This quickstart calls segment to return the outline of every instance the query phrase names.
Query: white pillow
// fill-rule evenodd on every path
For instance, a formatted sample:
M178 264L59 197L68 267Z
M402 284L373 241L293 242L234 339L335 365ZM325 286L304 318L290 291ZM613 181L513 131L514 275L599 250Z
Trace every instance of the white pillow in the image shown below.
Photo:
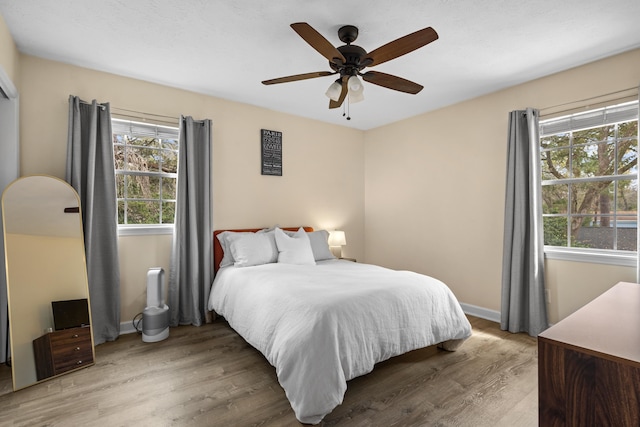
M264 232L262 233L236 233L232 234L226 238L229 243L230 250L234 260L234 265L240 267L259 265L276 262L278 258L278 250L276 246L274 232Z
M275 233L275 238L278 251L278 263L296 264L303 265L316 265L309 238L303 228L300 228L296 233L291 236L287 235L284 231L279 228L276 228Z
M228 237L234 234L241 234L237 232L225 231L216 235L219 241L223 250L223 258L220 263L219 267L222 268L234 264L234 260L230 248Z
M223 251L223 257L221 261L219 266L220 268L235 264L235 261L230 247L229 238L231 235L244 234L255 234L252 232L239 232L225 231L217 234L216 236L220 243ZM276 227L268 229L262 229L256 232L258 233L263 233L271 231Z
M335 257L331 252L328 243L329 232L325 230L320 230L316 231L307 233L310 241L311 246L315 261L318 261L330 259L334 259Z

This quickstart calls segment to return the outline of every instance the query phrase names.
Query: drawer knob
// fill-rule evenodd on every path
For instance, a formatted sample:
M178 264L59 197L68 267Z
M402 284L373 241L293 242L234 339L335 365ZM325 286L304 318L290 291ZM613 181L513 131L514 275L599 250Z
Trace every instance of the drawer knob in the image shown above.
M78 360L77 363L77 365L81 365L83 362L80 360Z
M76 351L80 351L81 350L80 347L76 347L75 350Z
M78 334L74 334L73 337L74 338L78 338L79 337Z

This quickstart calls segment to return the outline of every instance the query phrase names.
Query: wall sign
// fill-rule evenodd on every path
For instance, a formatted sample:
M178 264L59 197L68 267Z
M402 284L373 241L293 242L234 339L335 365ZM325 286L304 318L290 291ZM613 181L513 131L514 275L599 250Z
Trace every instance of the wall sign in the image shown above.
M282 132L263 129L261 129L261 174L265 175L282 176Z

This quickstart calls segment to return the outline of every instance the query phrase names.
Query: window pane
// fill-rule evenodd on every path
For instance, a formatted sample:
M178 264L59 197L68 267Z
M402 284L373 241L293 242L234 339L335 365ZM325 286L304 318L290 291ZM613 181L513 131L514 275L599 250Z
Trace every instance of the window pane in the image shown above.
M637 222L635 219L631 220L623 220L617 222L617 248L615 248L619 250L632 251L636 251L637 247Z
M630 138L626 138L618 142L618 157L619 161L617 173L620 174L636 174L638 170L637 163L638 141L636 136ZM634 126L634 130L637 131L637 126ZM623 133L622 129L619 133Z
M612 206L613 202L614 186L613 182L609 181L590 181L585 183L571 184L571 214L579 214L602 213L607 214L611 213Z
M162 153L162 171L166 173L177 173L177 163L178 159L177 152L164 150Z
M144 157L140 152L138 148L128 147L127 146L125 160L125 166L121 169L132 171L143 171L147 170Z
M572 153L573 158L572 167L573 177L577 178L582 177L609 176L615 174L615 144L610 144L603 142L601 143L584 145L573 148Z
M162 223L165 224L172 224L174 223L175 211L175 202L163 202L162 205Z
M638 121L633 121L629 122L621 123L618 126L618 138L637 138L638 134Z
M543 217L544 243L546 245L566 247L568 243L567 234L567 217Z
M150 176L149 178L148 176L149 188L149 192L147 198L160 199L160 186L161 178L157 176Z
M160 202L136 201L128 201L127 206L127 224L159 224Z
M572 232L572 246L577 247L603 249L614 249L614 235L615 229L612 227L599 225L595 217L587 217L582 220L582 226ZM611 219L607 218L607 222L611 223ZM603 221L602 216L598 220Z
M125 218L124 214L125 208L125 202L123 201L118 201L117 205L118 215L118 224L125 224Z
M544 149L548 149L564 147L568 147L570 144L570 133L563 133L562 134L558 134L544 137L540 138L541 148Z
M176 182L177 182L176 178L168 178L166 177L162 179L162 183L163 199L169 199L176 200Z
M162 148L167 149L173 150L177 152L178 151L179 143L177 139L162 139L161 144Z
M542 169L542 180L560 179L568 177L569 159L569 155L570 151L567 147L562 149L558 149L547 151L541 151Z
M616 224L617 230L617 250L637 251L637 226L638 212L637 208L638 186L637 188L638 181L637 180L622 180L617 182L617 197L616 201L617 215L617 220Z
M159 142L156 138L146 137L137 137L133 136L130 141L130 144L133 145L140 147L144 147L159 148L160 146Z
M588 144L599 142L606 142L611 139L615 137L615 125L610 125L594 128L578 131L573 132L573 145Z
M148 148L137 148L130 148L129 151L130 156L129 159L130 166L132 170L142 171L159 172L159 150Z
M638 186L638 182L636 178L635 180L620 180L617 184L617 204L616 206L619 216L628 216L635 220L637 216Z
M542 206L544 214L553 214L568 213L568 185L564 184L559 184L557 185L547 185L542 187L542 200L543 204Z
M115 146L114 147L114 154L115 168L116 170L120 170L125 169L125 147L123 146L117 145Z
M149 176L141 176L129 175L126 180L127 184L127 198L133 199L150 198L150 187Z
M125 196L125 192L124 192L126 177L125 175L116 175L116 198L124 198Z

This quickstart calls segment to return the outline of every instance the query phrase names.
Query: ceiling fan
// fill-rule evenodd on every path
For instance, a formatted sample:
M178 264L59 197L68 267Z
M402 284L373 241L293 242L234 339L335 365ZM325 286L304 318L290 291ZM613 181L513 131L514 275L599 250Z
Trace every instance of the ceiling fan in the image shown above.
M290 24L292 28L312 47L329 60L329 66L334 71L322 71L288 76L262 81L266 85L276 84L321 77L339 74L339 78L330 86L325 94L330 98L329 109L341 107L348 94L350 104L363 100L363 84L357 77L361 75L363 80L387 88L411 94L416 94L422 90L423 86L400 77L376 71L361 72L364 68L375 66L409 53L438 39L438 35L433 28L428 27L392 41L368 53L362 47L352 44L358 36L358 28L351 25L342 26L338 31L339 39L346 44L336 48L324 37L306 22Z

